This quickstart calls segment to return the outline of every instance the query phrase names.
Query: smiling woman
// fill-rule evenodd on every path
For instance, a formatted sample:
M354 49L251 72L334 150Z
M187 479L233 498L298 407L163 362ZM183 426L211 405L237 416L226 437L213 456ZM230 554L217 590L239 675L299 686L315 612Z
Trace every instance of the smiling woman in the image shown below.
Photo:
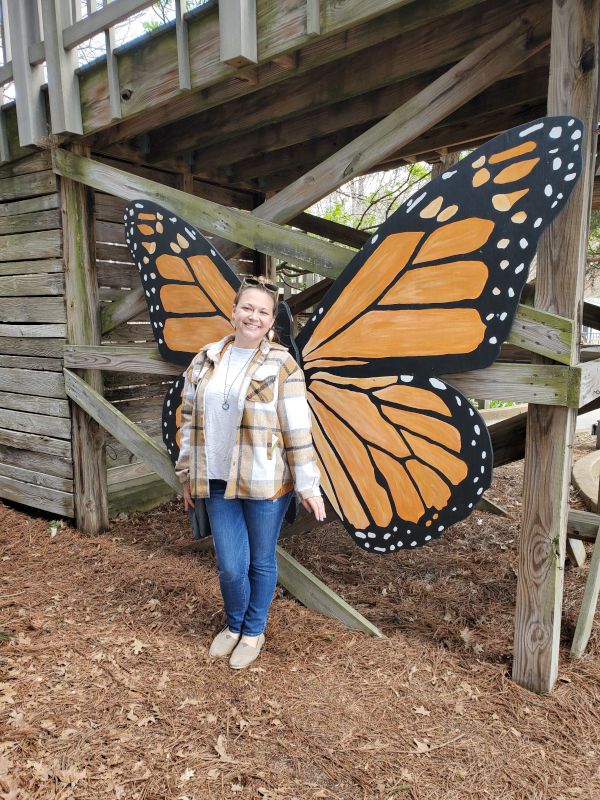
M310 418L302 372L286 348L272 341L277 307L277 286L252 278L243 281L235 297L231 317L234 333L202 348L187 369L182 397L180 454L175 468L184 488L184 508L186 512L204 497L219 566L219 579L229 626L214 638L209 653L212 657L230 656L229 665L237 670L246 667L257 658L264 642L264 631L277 580L276 543L294 487L304 506L320 521L326 516L319 486L320 478L311 441Z
M242 283L233 311L233 324L236 331L235 338L235 346L245 348L256 348L261 339L272 332L275 315L276 296L267 289L253 288Z

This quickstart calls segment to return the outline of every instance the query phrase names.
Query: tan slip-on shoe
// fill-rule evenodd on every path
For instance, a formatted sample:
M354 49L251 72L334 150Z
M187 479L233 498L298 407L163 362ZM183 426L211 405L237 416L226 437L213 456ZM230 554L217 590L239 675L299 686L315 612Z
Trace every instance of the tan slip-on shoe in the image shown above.
M230 632L228 628L224 628L212 641L209 651L209 656L215 658L229 656L239 642L241 634L235 634Z
M265 635L260 633L255 647L242 641L235 648L232 653L229 662L230 667L234 669L242 669L248 666L257 658L260 653L265 641Z

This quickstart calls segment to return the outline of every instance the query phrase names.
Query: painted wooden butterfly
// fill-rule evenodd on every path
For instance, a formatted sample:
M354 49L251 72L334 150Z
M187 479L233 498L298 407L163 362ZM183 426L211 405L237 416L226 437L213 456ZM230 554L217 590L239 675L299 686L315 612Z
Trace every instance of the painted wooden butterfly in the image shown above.
M292 352L304 370L323 489L355 542L370 552L388 553L424 544L469 514L491 481L493 455L485 423L464 396L436 376L486 367L494 361L510 329L540 234L563 207L581 171L582 123L572 117L553 117L523 125L491 140L410 198L353 257L294 341L288 311L280 321ZM159 350L166 359L185 365L202 346L232 332L230 316L239 280L216 250L194 227L153 202L135 201L125 209L126 239L140 273ZM166 396L163 418L164 441L174 462L177 458L178 409L184 377L179 377Z

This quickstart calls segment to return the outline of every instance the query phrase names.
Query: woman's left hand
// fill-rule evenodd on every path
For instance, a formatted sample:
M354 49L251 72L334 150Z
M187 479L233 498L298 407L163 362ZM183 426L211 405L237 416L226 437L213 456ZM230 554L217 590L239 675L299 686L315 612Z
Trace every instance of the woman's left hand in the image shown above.
M313 513L317 521L324 521L326 517L323 497L319 496L315 496L306 499L302 499L301 502L303 506L309 513Z

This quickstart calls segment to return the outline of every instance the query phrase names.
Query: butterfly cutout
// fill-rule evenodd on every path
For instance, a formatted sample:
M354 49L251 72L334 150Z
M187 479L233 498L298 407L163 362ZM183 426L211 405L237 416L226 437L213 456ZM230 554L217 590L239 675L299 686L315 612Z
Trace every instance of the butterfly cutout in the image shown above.
M289 348L304 371L313 425L313 438L326 495L355 542L369 552L387 553L423 545L469 514L491 481L493 459L489 434L482 418L462 394L437 376L487 367L494 361L509 332L541 232L563 207L581 172L582 123L574 117L547 117L511 130L485 144L415 194L381 226L344 269L294 341L288 306L281 304L278 323ZM216 249L192 226L153 202L133 201L125 211L126 239L139 270L159 351L167 359L186 366L201 347L232 332L230 319L234 297L240 282ZM177 461L180 397L184 379L182 374L167 392L163 416L163 438L173 461Z

